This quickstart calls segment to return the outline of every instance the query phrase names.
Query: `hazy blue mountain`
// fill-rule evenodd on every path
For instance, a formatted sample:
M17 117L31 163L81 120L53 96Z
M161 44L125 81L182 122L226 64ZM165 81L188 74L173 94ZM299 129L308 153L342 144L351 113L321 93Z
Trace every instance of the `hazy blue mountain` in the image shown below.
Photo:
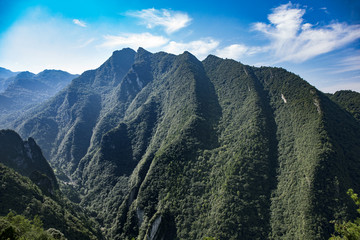
M15 75L18 73L15 73L7 69L0 67L0 78L7 78Z
M21 72L7 79L9 83L5 90L0 95L0 127L6 127L8 123L12 121L12 119L27 110L42 103L52 97L57 93L68 85L72 79L73 79L78 75L73 75L63 71L57 70L46 70L38 74L34 74L29 72Z
M201 62L188 52L176 56L162 52L153 54L141 48L136 52L130 49L117 51L98 69L85 72L71 82L69 86L44 104L13 122L12 126L24 137L32 136L41 147L63 181L73 183L81 198L81 205L92 211L109 239L200 239L209 236L219 239L327 239L333 231L331 219L351 217L354 207L346 193L347 188L359 189L360 149L360 126L354 115L350 114L337 103L296 75L280 68L260 67L251 67L233 60L223 59L211 55Z
M4 91L11 82L11 77L15 76L17 73L11 71L7 69L0 67L0 93Z

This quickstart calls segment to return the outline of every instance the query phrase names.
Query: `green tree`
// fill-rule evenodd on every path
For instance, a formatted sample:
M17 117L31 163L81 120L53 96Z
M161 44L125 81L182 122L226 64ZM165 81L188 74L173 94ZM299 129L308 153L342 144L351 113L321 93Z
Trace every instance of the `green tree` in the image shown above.
M360 219L358 216L355 220L346 222L344 221L338 222L340 221L333 221L331 222L335 224L335 232L329 240L338 240L342 239L347 240L356 240L360 239ZM354 193L353 189L349 189L347 193L358 207L357 212L360 213L360 200L358 196L358 194Z
M41 219L36 215L33 220L27 220L24 216L20 215L16 215L14 212L10 212L6 217L0 217L0 239L12 239L17 240L15 239L23 240L27 239L42 240L53 240L54 238L47 232L43 230Z

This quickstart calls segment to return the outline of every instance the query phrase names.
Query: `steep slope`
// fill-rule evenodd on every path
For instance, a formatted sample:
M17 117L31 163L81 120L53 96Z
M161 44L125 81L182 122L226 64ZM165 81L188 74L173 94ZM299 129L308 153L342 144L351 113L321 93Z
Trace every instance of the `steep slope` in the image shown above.
M97 231L95 223L88 218L81 208L73 204L67 200L60 197L50 197L43 193L41 189L28 178L23 176L11 169L0 163L0 200L1 204L0 213L1 216L7 215L11 209L17 213L25 216L31 219L38 215L42 221L45 229L52 228L56 229L63 233L67 239L102 239L101 234Z
M14 124L22 136L33 136L44 151L45 157L60 170L62 170L69 176L75 171L80 160L86 154L87 150L90 145L92 136L96 134L99 124L102 131L106 132L116 125L109 120L104 124L97 121L104 117L116 107L121 107L124 102L120 99L113 97L114 93L119 86L126 83L121 82L124 76L130 68L134 60L134 51L130 49L123 49L122 51L114 52L113 56L98 69L85 72L79 77L73 80L69 86L48 102L35 111L30 113L31 117L25 116Z
M114 53L112 57L96 70L86 72L72 82L68 88L27 117L20 120L15 124L23 136L33 136L54 165L76 183L82 197L81 204L96 213L96 217L110 239L201 239L207 235L221 239L326 239L333 230L329 220L339 217L352 217L348 214L353 206L346 198L346 188L359 188L360 175L352 169L359 169L360 143L360 127L355 118L343 110L331 100L299 77L280 68L258 68L247 66L232 60L226 60L211 56L201 62L187 52L177 56L161 52L154 55L140 48L136 53L128 48Z
M360 93L353 91L348 90L344 90L342 91L338 91L333 94L328 94L329 98L340 105L342 107L350 113L359 121L360 121Z
M21 175L26 176L33 180L43 191L50 193L54 193L54 191L58 189L58 184L52 169L46 160L43 156L41 150L32 138L29 138L28 141L23 141L17 133L11 130L0 130L0 162L9 167L20 173Z
M100 232L96 227L94 222L90 220L82 209L65 198L59 190L58 184L52 169L42 155L41 150L31 138L27 141L23 141L16 132L9 130L0 130L0 215L6 215L11 210L30 218L34 218L37 214L43 222L45 228L54 228L63 232L68 239L102 239Z
M187 91L174 92L182 104L189 107L184 110L177 110L178 114L174 119L187 119L188 125L173 124L169 127L157 126L156 133L171 128L175 128L169 138L162 136L163 144L154 149L155 153L143 159L143 165L138 165L132 177L130 192L121 206L113 237L123 238L140 236L140 238L157 239L165 238L200 239L205 236L214 236L220 239L307 239L326 238L332 230L329 220L340 214L346 215L346 205L338 206L339 201L346 203L346 189L351 186L357 187L358 177L351 169L358 169L359 140L357 136L359 129L353 119L345 117L333 103L300 78L281 69L261 68L251 68L231 60L223 60L210 55L203 63L205 72L200 67L195 70L178 68L182 75L171 75L175 80L189 72L197 73L187 79L189 85L192 81L201 82L197 91L183 83ZM352 128L341 133L337 131L343 122L333 122L338 118L345 118L345 126ZM340 146L348 151L343 155L338 156ZM195 120L200 116L208 124L204 125ZM349 136L353 141L344 145L348 140L339 136ZM178 109L174 105L169 109ZM192 93L195 97L186 96ZM180 66L186 66L187 61ZM206 85L204 79L208 79Z
M277 70L265 68L256 69L256 74L270 97L270 103L274 111L274 116L277 127L278 153L277 186L271 199L271 221L272 231L270 237L277 239L326 239L333 230L328 221L348 212L348 207L352 206L346 198L346 189L350 187L358 188L358 176L354 170L359 168L359 159L360 143L358 138L359 128L354 119L348 115L343 113L339 107L322 94L298 77L283 70Z
M347 200L345 192L348 187L358 188L359 177L353 169L359 169L359 129L354 119L344 115L338 107L322 94L298 77L282 69L252 68L230 60L224 60L211 56L203 62L204 72L200 67L193 69L175 67L181 74L168 76L179 81L188 72L195 74L179 84L187 89L177 92L170 90L166 94L174 93L180 104L187 107L183 109L172 106L167 108L179 113L172 118L170 126L157 125L155 132L172 131L168 139L166 135L157 139L161 144L154 148L149 144L149 155L145 155L130 179L130 192L122 204L112 237L116 238L137 237L151 239L171 238L190 239L200 239L205 236L214 236L220 239L308 239L327 238L333 229L328 221L340 215L346 215L350 204ZM188 123L183 125L174 123L178 118ZM198 89L190 87L193 81ZM181 66L189 64L188 59ZM151 140L156 142L156 134ZM168 110L164 114L173 112Z
M116 196L117 201L109 202L110 209L116 209L129 189L129 181L138 184L142 183L128 178L136 166L140 162L139 168L145 168L140 171L146 172L157 150L177 138L178 125L185 126L194 124L207 125L204 120L200 118L188 119L198 106L193 102L197 100L194 92L197 84L194 80L188 81L193 76L183 72L189 70L196 72L193 68L202 68L200 63L191 55L187 53L178 57L162 53L152 55L146 52L146 56L139 57L133 66L138 76L148 76L152 81L147 84L137 96L129 107L124 118L116 128L105 134L99 147L94 153L90 153L87 158L84 158L80 167L84 166L85 170L81 171L84 189L87 194L84 199L84 204L92 204L96 211L100 207L99 203ZM112 210L104 214L110 221L116 212ZM147 63L150 67L139 67L145 62L142 57L146 57ZM183 104L191 98L192 104ZM185 119L182 115L183 111L188 115ZM201 76L206 79L203 71ZM139 191L134 188L133 192ZM182 97L181 93L186 93Z
M187 53L177 58L183 60L174 68L176 72L164 80L170 82L171 89L164 89L164 94L169 94L174 99L163 103L169 106L162 111L165 117L161 125L157 126L156 132L172 132L164 136L154 136L152 140L161 142L158 147L148 149L154 153L144 159L143 166L138 166L139 170L132 177L136 179L128 198L120 209L119 221L117 226L120 230L114 234L122 237L139 235L143 238L161 238L200 239L205 236L215 236L223 239L249 237L252 231L254 238L262 238L268 227L264 216L249 218L257 209L261 211L261 205L266 203L266 197L269 193L270 163L266 161L267 151L258 160L250 165L259 172L251 172L268 178L252 179L263 191L264 198L257 200L250 194L258 194L261 189L254 189L254 193L250 192L241 196L236 186L243 187L244 182L255 187L247 178L247 169L243 168L243 176L238 176L241 169L239 152L245 151L244 155L261 154L255 151L263 145L268 146L267 140L259 141L266 134L263 119L256 120L262 114L258 104L259 98L255 91L249 92L248 86L254 87L249 77L245 75L241 64L232 61L229 65L228 80L219 75L219 85L212 77L216 75L207 74L203 64ZM234 79L245 81L243 87ZM245 150L247 145L253 146L255 149ZM216 91L222 91L227 95L223 97ZM266 210L259 213L266 216ZM250 130L254 124L254 134ZM243 203L248 205L246 212ZM250 131L241 134L244 129ZM233 69L240 64L240 69ZM221 85L227 88L218 89ZM257 140L260 146L254 145ZM239 224L243 224L240 231ZM261 221L253 225L257 220Z

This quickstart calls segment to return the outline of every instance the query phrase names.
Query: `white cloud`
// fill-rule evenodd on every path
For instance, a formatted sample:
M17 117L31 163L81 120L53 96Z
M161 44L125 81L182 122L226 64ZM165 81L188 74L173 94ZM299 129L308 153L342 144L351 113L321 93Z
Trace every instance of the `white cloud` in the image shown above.
M230 45L221 49L219 49L216 51L216 55L223 58L227 58L231 59L240 60L242 57L252 55L257 53L263 51L263 48L259 47L250 47L243 44L234 44Z
M139 33L141 34L133 33L126 33L116 36L112 35L108 35L104 36L105 40L105 42L100 46L104 47L108 47L112 48L129 47L135 49L140 48L138 47L149 48L156 48L164 45L169 42L169 40L163 36L159 36L153 35L149 33Z
M97 44L97 40L91 32L85 31L80 31L78 26L68 19L50 15L45 9L39 8L31 11L16 22L9 28L0 40L0 66L8 68L14 71L22 71L26 70L37 73L45 69L59 69L73 73L81 73L86 70L97 67L108 58L112 51L105 49L97 49L92 46Z
M272 51L279 62L289 61L296 62L302 62L314 57L334 50L344 46L349 43L360 38L360 25L348 25L345 23L333 23L323 27L315 27L308 23L304 23L303 16L305 14L305 10L301 9L290 3L275 8L272 13L267 16L271 24L259 23L254 23L254 29L263 33L271 42L269 48Z
M205 39L193 41L186 43L181 43L173 41L172 41L167 45L163 48L164 51L175 54L180 54L184 52L184 51L188 51L195 55L195 56L201 60L208 56L210 54L215 51L215 49L219 46L219 42L213 39L209 38L210 39Z
M87 24L85 22L78 19L73 19L73 23L81 27L87 27Z
M149 9L144 9L140 11L130 12L127 14L144 20L143 24L146 24L147 28L151 29L157 26L161 26L165 28L166 33L170 34L179 30L189 25L192 19L185 13L168 10L165 9L159 10L153 8Z

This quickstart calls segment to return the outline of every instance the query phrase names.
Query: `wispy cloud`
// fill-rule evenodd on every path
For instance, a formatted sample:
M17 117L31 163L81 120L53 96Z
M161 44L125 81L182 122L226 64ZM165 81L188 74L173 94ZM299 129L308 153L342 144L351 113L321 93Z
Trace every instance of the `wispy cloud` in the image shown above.
M96 35L91 31L79 31L79 27L67 18L63 18L58 16L54 17L45 9L40 8L36 9L23 16L23 18L12 25L12 26L3 36L0 42L0 66L8 67L14 71L21 71L28 70L36 73L46 69L59 69L75 73L80 73L89 69L98 67L108 57L111 52L104 48L100 51L96 51L93 46L97 39Z
M213 39L209 38L205 39L204 39L183 43L172 41L167 45L163 48L164 51L175 54L179 54L185 52L183 51L188 51L195 55L196 57L200 59L204 59L206 57L211 53L215 51L215 49L219 46L219 42Z
M253 47L247 46L243 44L232 44L216 51L216 55L220 56L219 57L232 59L239 60L243 57L246 56L252 55L263 51L263 48L261 47Z
M339 61L338 65L336 66L337 70L336 70L331 73L337 74L338 73L342 73L354 71L360 71L360 51L355 51L355 55L349 56Z
M138 47L150 48L154 48L162 46L169 42L169 39L166 38L162 36L159 36L153 35L149 33L139 33L141 34L133 33L123 33L125 34L117 35L118 36L112 35L108 35L104 36L105 40L105 42L100 46L104 47L115 48L125 47L129 47L135 49L140 48Z
M87 46L95 41L95 38L92 38L88 39L84 41L82 41L80 45L76 46L79 48L82 48L87 47Z
M329 14L329 13L326 7L323 7L319 9L322 10L327 14Z
M81 27L87 27L87 24L85 22L78 19L73 19L73 23Z
M345 23L334 23L321 27L314 26L309 23L304 23L303 16L305 13L305 9L301 9L291 3L289 3L275 8L272 13L268 15L269 24L259 22L254 24L253 29L262 32L271 42L269 48L270 51L272 51L278 62L290 61L295 62L302 62L314 57L334 50L344 46L349 43L360 38L360 25L349 25Z
M144 24L150 29L157 26L161 26L165 28L166 33L170 34L175 32L189 25L192 19L185 13L168 10L164 9L159 10L157 9L152 8L148 9L144 9L139 11L128 12L127 15L135 17L142 19Z

